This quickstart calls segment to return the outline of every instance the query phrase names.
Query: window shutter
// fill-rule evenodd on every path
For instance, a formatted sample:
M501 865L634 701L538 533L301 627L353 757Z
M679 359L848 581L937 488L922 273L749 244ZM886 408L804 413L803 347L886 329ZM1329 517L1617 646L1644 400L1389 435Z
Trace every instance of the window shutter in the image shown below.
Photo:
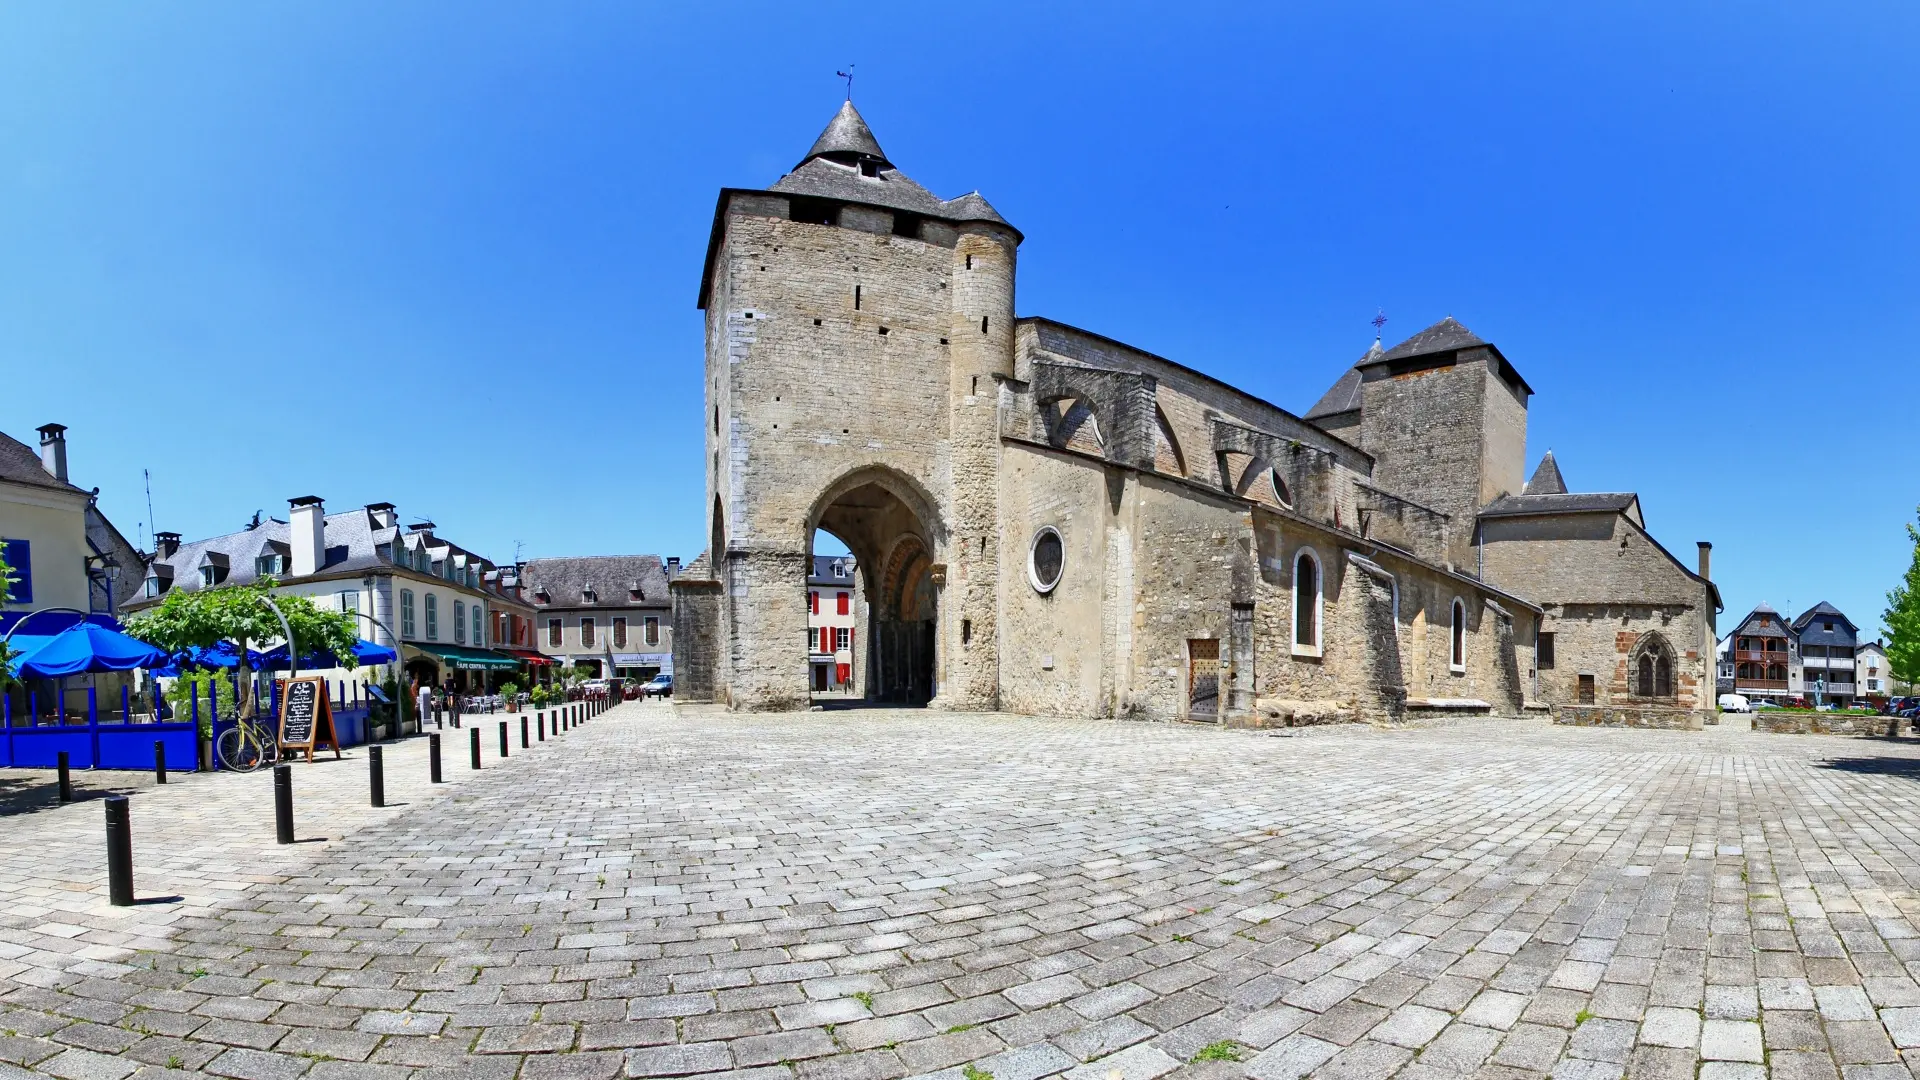
M5 560L11 569L16 580L8 588L4 599L17 603L33 603L31 546L29 541L20 539L7 539L0 543L4 544Z

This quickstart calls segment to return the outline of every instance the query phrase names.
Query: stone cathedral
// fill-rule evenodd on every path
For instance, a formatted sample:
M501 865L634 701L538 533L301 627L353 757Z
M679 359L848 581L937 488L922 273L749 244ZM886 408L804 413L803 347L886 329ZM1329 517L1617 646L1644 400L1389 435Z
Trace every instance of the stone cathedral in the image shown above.
M1292 725L1350 719L1384 724L1445 715L1602 714L1657 726L1696 726L1713 715L1716 595L1703 542L1697 568L1681 563L1652 537L1632 493L1571 493L1550 453L1526 476L1529 384L1500 349L1449 318L1388 349L1377 342L1301 417L1183 364L1015 307L1020 232L977 193L942 200L902 173L849 102L791 171L769 187L721 190L697 295L705 317L707 550L673 581L676 696L758 711L808 707L806 582L816 528L841 538L858 560L857 683L867 701L959 709Z

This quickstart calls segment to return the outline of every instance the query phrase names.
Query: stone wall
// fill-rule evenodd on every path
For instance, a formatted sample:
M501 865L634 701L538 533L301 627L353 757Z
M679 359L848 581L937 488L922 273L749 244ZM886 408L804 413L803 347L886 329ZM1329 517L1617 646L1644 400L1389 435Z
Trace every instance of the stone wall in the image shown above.
M1588 707L1555 704L1551 709L1554 723L1573 726L1622 727L1685 730L1701 730L1702 723L1700 715L1693 710L1649 705L1641 706L1600 706Z
M1887 716L1816 712L1806 712L1768 709L1752 713L1752 730L1783 734L1828 734L1886 736L1897 732L1901 719Z
M1713 671L1714 607L1708 585L1693 576L1625 514L1603 511L1549 516L1492 518L1481 522L1481 557L1484 576L1492 584L1530 598L1547 610L1540 630L1555 635L1555 667L1538 672L1537 698L1550 704L1579 705L1579 677L1584 673L1594 678L1596 705L1633 705L1628 659L1636 643L1646 634L1657 633L1668 641L1675 657L1675 697L1660 704L1711 714L1715 707Z

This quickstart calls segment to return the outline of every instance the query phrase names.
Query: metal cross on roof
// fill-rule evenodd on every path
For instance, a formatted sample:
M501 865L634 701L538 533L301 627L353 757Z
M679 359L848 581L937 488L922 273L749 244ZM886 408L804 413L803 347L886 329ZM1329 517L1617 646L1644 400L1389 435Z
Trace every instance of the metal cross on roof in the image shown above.
M1375 327L1377 335L1388 320L1384 313L1382 308L1369 322Z
M835 72L838 76L843 78L847 81L846 92L846 100L851 101L851 86L853 79L853 70L855 65L850 63L845 70Z

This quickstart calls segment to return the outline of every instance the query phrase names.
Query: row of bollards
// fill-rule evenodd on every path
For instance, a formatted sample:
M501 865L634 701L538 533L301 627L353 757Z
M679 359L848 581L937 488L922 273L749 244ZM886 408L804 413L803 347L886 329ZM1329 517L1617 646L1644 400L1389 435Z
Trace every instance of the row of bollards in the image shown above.
M114 906L134 906L130 803L125 795L112 795L104 800L110 903ZM273 777L276 838L279 845L296 843L293 812L292 765L283 762L273 765ZM611 708L610 702L596 700L569 704L553 710L552 727L556 736ZM370 804L375 807L385 807L383 747L371 744L368 749ZM57 796L60 804L73 801L69 753L61 750L57 755ZM443 780L440 733L428 733L430 783L440 784ZM481 731L477 726L469 728L471 769L482 769ZM164 742L155 741L155 779L160 785L167 782ZM509 721L501 720L498 729L498 751L501 758L509 757L510 739ZM547 739L548 716L545 710L537 712L531 729L542 743ZM531 748L529 720L520 716L520 738L522 749ZM453 713L454 727L460 727L458 711Z

